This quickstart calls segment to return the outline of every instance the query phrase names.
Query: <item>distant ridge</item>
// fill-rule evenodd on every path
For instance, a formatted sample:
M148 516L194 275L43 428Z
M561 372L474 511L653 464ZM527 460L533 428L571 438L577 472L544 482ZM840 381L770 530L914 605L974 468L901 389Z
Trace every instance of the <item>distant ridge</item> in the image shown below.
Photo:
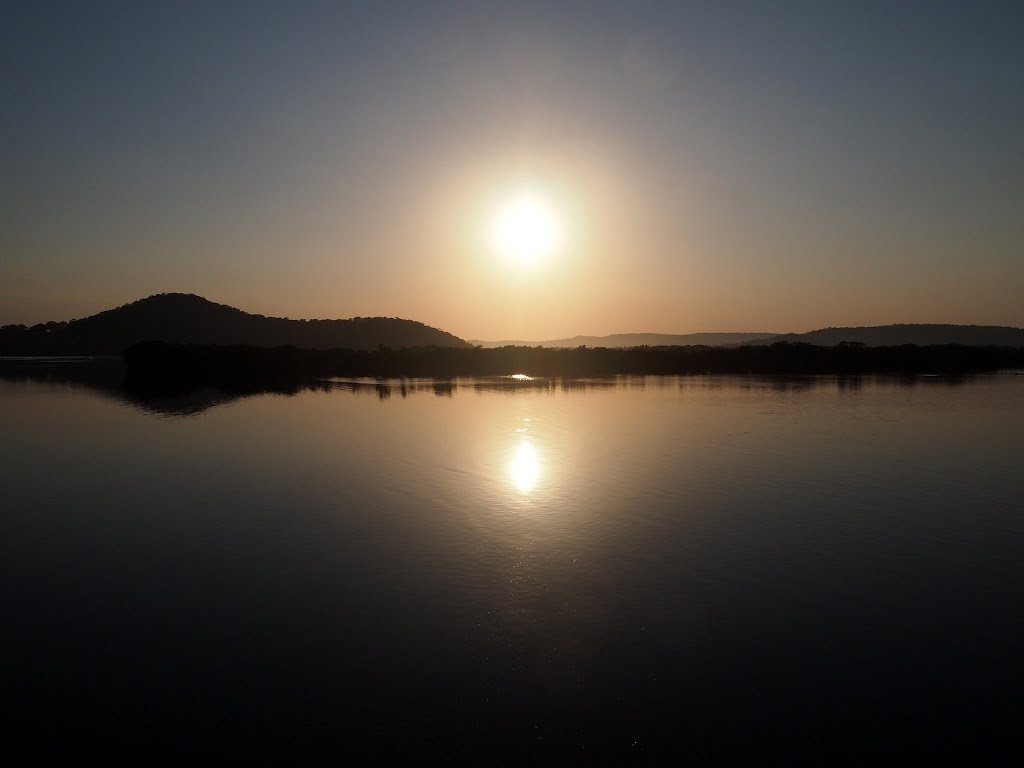
M141 341L159 341L182 344L240 344L260 346L291 346L313 349L344 348L356 350L376 349L381 345L394 348L423 346L466 347L471 345L454 335L412 320L382 317L335 320L294 320L253 314L191 294L167 293L154 295L86 318L64 322L51 322L33 326L11 325L0 328L0 355L115 355Z
M834 346L842 342L855 342L870 346L890 346L913 344L921 346L945 344L959 344L969 346L995 346L1024 347L1024 329L1014 327L942 324L896 324L868 327L850 327L826 328L799 334L784 334L748 343L769 344L781 341L800 342L823 346Z
M541 341L524 341L514 340L492 341L470 340L471 344L488 348L511 346L573 348L581 346L594 347L619 348L642 346L687 346L692 345L725 346L748 343L761 339L765 339L778 335L771 333L755 333L703 333L681 334L639 333L623 333L604 336L590 336L580 335L570 338Z
M590 347L623 348L646 346L685 346L696 345L717 346L766 345L781 341L800 342L822 346L834 346L842 342L853 342L871 346L895 346L907 344L922 346L952 344L971 346L993 346L1024 347L1024 329L1014 327L942 324L894 324L868 327L830 327L803 333L774 334L770 333L703 333L681 334L629 333L601 336L581 336L543 341L526 341L518 340L492 341L470 340L470 344L487 348L512 346L563 348Z

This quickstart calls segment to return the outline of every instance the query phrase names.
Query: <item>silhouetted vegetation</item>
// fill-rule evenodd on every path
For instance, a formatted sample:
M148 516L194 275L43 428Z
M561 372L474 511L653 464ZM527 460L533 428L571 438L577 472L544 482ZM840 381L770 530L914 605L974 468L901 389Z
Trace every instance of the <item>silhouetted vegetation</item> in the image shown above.
M415 321L383 317L340 320L296 320L255 315L193 295L172 293L156 295L79 320L44 323L32 326L8 325L0 328L0 355L12 356L69 355L116 355L126 348L142 341L153 340L185 344L241 344L259 346L293 345L305 348L322 349L343 347L351 349L376 349L379 345L398 346L470 346L453 335Z
M510 346L498 349L426 347L394 349L383 347L373 351L341 349L325 350L301 350L294 347L262 348L242 346L199 346L142 343L123 352L132 375L167 379L196 378L227 383L284 381L298 377L335 376L374 377L421 377L494 376L515 373L537 376L584 377L623 374L693 374L714 373L755 374L956 373L987 371L1024 366L1024 348L949 345L931 346L866 347L853 344L824 347L799 343L779 342L772 345L731 348L699 346L677 347L600 348L554 349Z

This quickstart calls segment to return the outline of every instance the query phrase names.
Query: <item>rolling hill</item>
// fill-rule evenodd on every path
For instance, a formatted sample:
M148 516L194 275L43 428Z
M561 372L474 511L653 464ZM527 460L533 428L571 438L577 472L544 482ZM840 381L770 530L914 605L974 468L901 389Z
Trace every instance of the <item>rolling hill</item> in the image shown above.
M190 294L169 293L155 295L78 320L45 323L30 327L11 325L0 328L0 355L114 355L141 341L160 341L183 344L223 344L269 346L293 346L312 349L343 348L358 350L375 349L380 345L397 348L422 346L467 347L468 343L451 334L412 320L382 317L335 320L297 320L252 314Z

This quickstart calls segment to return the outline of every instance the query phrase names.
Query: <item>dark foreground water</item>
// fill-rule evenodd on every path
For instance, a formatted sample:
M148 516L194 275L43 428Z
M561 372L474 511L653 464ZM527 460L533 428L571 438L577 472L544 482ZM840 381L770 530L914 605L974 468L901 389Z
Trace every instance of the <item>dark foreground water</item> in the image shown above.
M493 763L539 760L675 763L790 754L829 763L895 754L993 757L1001 747L1020 748L1024 638L1024 376L994 375L966 380L655 378L564 383L493 380L335 383L317 391L235 398L210 390L149 396L121 392L114 377L89 387L63 380L57 373L0 377L0 595L6 754L96 754L145 762L330 756L332 761L448 758Z

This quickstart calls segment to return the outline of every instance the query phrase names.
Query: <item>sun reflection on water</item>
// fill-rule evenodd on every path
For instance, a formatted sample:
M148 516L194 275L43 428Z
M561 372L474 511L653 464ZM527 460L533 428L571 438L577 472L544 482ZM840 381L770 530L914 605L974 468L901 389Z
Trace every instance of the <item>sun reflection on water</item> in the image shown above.
M530 441L524 439L520 442L510 466L510 474L517 489L524 494L532 491L540 477L541 471L540 463L536 451Z

